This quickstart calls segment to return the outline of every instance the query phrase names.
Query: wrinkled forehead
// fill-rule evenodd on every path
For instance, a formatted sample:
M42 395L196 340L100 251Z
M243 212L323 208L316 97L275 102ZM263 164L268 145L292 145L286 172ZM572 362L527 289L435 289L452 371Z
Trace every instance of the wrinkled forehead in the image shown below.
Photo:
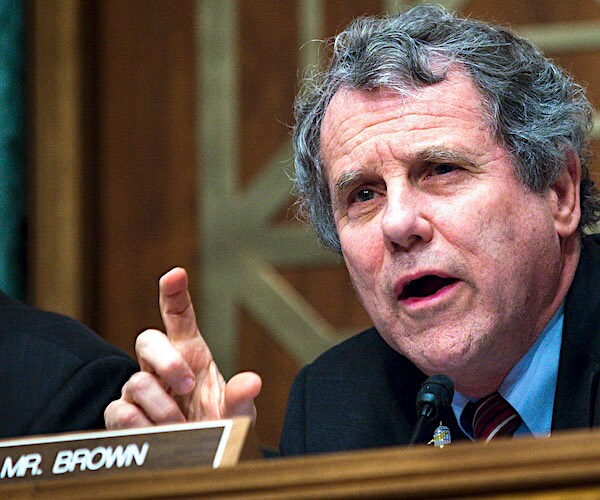
M388 127L391 134L398 127L419 127L420 116L446 115L451 116L460 115L462 119L472 122L474 128L482 127L491 129L481 94L470 77L463 71L454 69L448 71L446 78L440 82L400 93L392 88L380 88L372 90L360 90L343 87L337 91L328 105L321 127L321 152L326 174L330 153L351 141L359 141L361 136L356 134L357 130L365 131L367 136L369 129L375 127L385 132Z

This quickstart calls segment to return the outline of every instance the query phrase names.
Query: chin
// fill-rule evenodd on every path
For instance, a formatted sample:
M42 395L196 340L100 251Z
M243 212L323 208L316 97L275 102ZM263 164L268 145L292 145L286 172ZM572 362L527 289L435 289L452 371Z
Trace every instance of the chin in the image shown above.
M466 338L460 338L448 337L442 338L434 335L430 342L400 346L395 348L409 359L422 371L428 375L432 375L438 373L444 374L452 377L452 374L464 373L473 363L478 356L478 350L470 339Z
M436 374L443 374L448 376L453 379L459 374L464 373L467 368L468 370L469 363L463 359L465 358L445 356L439 356L439 357L417 360L413 360L416 366L429 376Z

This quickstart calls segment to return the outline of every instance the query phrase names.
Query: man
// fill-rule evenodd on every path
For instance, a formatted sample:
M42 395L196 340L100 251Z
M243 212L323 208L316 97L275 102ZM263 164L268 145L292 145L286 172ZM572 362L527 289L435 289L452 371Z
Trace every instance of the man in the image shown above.
M301 371L292 387L281 442L283 455L341 450L408 443L416 422L415 397L426 376L441 373L451 377L457 390L451 407L440 416L454 437L479 437L481 428L474 402L502 400L518 435L547 435L552 430L592 426L600 420L596 406L600 368L599 237L583 236L583 229L599 221L599 202L589 177L587 143L593 112L581 89L529 44L504 29L451 15L439 7L421 5L393 18L357 20L335 39L329 69L306 82L297 102L295 140L296 184L302 207L325 245L342 254L355 288L375 327L333 348ZM198 331L183 270L177 268L161 278L160 297L166 332L146 331L137 340L137 354L143 369L125 385L121 399L110 404L105 413L107 427L118 428L254 413L253 399L261 389L257 374L241 373L225 383ZM434 434L431 427L422 436L426 441Z
M20 303L0 292L0 378L3 382L0 388L0 438L103 428L102 412L109 402L119 396L121 385L138 369L135 363L122 352L106 343L95 334L78 322L60 315L39 310Z

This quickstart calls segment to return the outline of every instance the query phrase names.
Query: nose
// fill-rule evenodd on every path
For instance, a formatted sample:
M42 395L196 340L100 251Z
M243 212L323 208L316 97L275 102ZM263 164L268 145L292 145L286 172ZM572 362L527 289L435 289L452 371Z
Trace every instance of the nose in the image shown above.
M433 238L433 226L423 212L424 207L418 196L405 191L392 193L388 188L386 207L381 221L384 243L387 249L392 253L409 250L416 244L420 242L428 243Z

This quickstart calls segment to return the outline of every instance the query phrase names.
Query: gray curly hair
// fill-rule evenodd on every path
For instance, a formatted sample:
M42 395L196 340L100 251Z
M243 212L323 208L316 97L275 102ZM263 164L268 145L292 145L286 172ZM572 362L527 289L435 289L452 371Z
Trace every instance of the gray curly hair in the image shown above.
M330 42L333 53L327 70L317 71L305 79L296 101L294 138L295 154L295 193L298 198L299 214L313 223L321 243L341 254L340 242L335 227L330 195L321 157L320 142L321 125L328 105L336 92L341 88L364 90L387 87L403 95L443 80L450 65L458 64L469 73L482 95L488 118L497 137L515 159L517 177L527 186L536 192L543 193L552 186L563 170L566 149L573 149L578 155L582 164L580 230L600 220L600 200L589 175L589 136L592 126L593 110L582 88L526 40L515 36L503 27L493 26L477 20L460 18L438 6L420 5L396 16L358 18Z

